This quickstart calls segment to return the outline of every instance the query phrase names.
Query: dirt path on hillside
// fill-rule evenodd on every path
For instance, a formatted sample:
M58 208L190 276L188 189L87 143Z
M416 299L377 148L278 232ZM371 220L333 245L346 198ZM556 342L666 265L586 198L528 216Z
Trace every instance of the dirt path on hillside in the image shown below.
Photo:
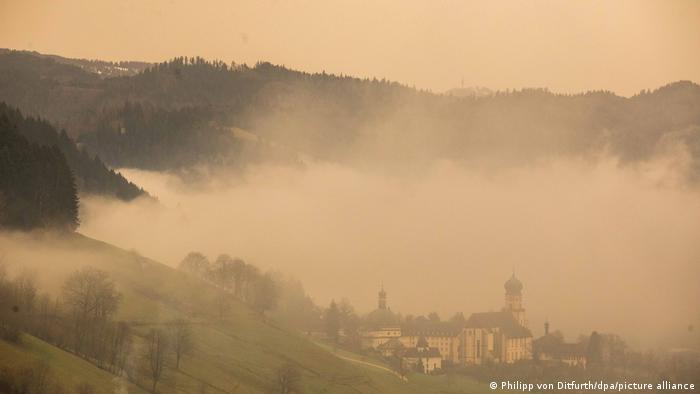
M404 376L402 376L393 370L384 366L365 361L352 358L333 353L337 357L344 360L373 367L378 369L386 371L394 375L400 379L404 381L409 380Z

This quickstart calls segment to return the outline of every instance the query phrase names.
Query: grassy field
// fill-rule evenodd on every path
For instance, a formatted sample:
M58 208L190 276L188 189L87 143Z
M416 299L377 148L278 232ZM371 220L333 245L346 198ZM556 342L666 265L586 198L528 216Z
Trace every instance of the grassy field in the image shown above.
M181 317L189 321L194 332L195 352L182 360L179 371L169 367L158 392L169 393L268 393L273 384L277 368L288 363L296 365L302 374L302 383L306 393L470 393L487 392L488 388L469 379L413 375L405 382L389 372L341 359L328 350L308 340L302 335L282 329L241 303L234 302L222 320L218 319L216 309L216 289L197 279L159 263L101 242L78 235L58 239L47 234L38 238L25 236L0 237L0 248L11 268L36 271L40 287L57 293L63 280L72 272L82 266L89 265L111 272L123 297L118 319L130 322L139 334L151 328L165 327L172 318ZM108 393L115 383L113 376L65 352L33 338L20 348L0 341L0 365L14 359L23 360L40 359L48 361L60 378L72 384L88 381ZM128 392L140 392L132 384ZM148 381L139 384L147 388Z
M427 375L416 373L409 373L406 377L406 381L403 388L407 392L412 392L443 393L448 394L455 393L486 393L491 391L486 384L481 384L470 378L463 376L454 374L449 376L445 375ZM345 359L351 359L356 361L356 365L373 372L386 375L397 379L396 375L392 372L387 372L382 368L391 369L390 365L380 358L373 356L371 357L350 352L346 350L334 348L330 344L319 342L315 342L332 354Z
M145 393L147 392L123 379L117 378L113 375L74 355L31 336L23 335L21 342L17 344L7 342L0 340L0 369L35 368L42 363L48 364L50 377L56 382L60 383L69 392L73 392L78 385L87 383L99 393L112 393L122 388L131 393Z

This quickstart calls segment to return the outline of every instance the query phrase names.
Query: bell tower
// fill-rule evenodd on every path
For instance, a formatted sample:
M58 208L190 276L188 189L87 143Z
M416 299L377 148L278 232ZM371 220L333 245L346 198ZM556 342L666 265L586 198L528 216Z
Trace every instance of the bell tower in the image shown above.
M386 301L387 295L383 287L383 282L378 293L378 309L383 310L387 309L387 305Z
M516 277L514 272L510 279L504 283L505 293L505 304L504 311L510 312L518 323L524 327L527 327L527 321L525 315L525 311L522 305L522 293L523 285Z

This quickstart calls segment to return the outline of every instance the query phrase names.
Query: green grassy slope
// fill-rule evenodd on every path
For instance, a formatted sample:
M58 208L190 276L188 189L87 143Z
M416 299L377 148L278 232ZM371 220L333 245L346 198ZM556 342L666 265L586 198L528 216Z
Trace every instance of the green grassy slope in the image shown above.
M32 368L43 362L50 366L49 375L69 392L73 392L78 385L87 383L99 393L112 393L123 387L130 393L147 393L145 391L123 379L116 378L115 376L72 354L64 351L41 340L28 335L23 335L20 343L16 344L0 340L0 369Z
M204 389L209 393L268 393L277 368L286 363L295 363L302 372L305 393L451 393L488 391L487 387L465 379L458 384L440 377L413 375L407 383L385 371L344 360L306 339L303 335L288 331L265 319L242 303L234 303L223 319L217 319L216 289L197 279L167 266L102 242L78 235L59 238L45 234L40 236L24 236L0 237L0 247L12 268L31 269L37 273L40 288L57 293L63 280L78 267L89 265L108 271L114 278L123 297L118 319L130 321L138 333L153 327L165 327L168 321L176 317L183 317L190 322L193 329L196 348L194 354L183 359L179 371L170 368L159 388L159 392L200 392ZM67 376L80 369L64 358L45 356L53 364L61 364L61 372ZM13 351L39 356L41 352L31 347L27 349L15 347ZM95 382L102 382L102 377L94 377ZM75 372L82 379L83 372ZM41 341L42 347L51 347Z

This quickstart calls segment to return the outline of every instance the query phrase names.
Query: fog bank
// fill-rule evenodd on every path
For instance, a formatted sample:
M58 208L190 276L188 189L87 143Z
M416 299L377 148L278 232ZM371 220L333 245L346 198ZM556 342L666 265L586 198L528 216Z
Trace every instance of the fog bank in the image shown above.
M545 318L571 338L595 330L621 333L632 345L653 346L671 344L687 331L688 324L700 325L700 243L700 200L697 193L668 181L667 172L657 163L646 168L619 168L613 160L591 162L560 160L494 173L469 169L451 162L437 162L417 177L380 175L326 163L311 164L304 169L266 166L250 169L241 179L223 178L205 184L189 185L172 175L134 170L123 170L124 175L158 197L159 202L144 200L127 203L93 197L82 198L80 232L175 266L192 249L214 257L220 253L229 253L261 267L287 272L299 277L318 304L326 304L332 298L347 297L362 313L374 309L379 283L384 283L392 310L406 314L423 314L436 310L444 319L459 311L468 313L501 309L503 302L503 284L513 270L524 283L524 301L533 333L540 336Z

